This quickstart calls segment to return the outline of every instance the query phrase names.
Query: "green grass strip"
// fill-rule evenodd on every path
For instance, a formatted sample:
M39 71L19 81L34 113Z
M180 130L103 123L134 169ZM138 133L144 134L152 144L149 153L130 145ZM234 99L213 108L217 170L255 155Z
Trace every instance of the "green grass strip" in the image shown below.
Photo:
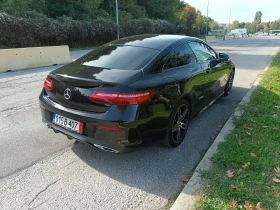
M198 200L195 206L196 209L203 210L250 209L259 209L254 207L261 201L261 208L273 210L280 210L280 183L273 181L274 177L280 179L274 169L280 166L280 51L274 59L268 71L264 73L262 80L257 88L253 93L251 100L244 108L244 113L240 118L235 120L236 127L231 134L227 136L225 141L220 144L217 152L212 159L213 165L209 171L203 171L202 176L204 182L204 186L198 196ZM226 175L228 170L233 173L234 176L230 178ZM244 204L247 200L252 206L245 208ZM231 197L236 201L236 205L229 201ZM250 165L245 166L249 161Z

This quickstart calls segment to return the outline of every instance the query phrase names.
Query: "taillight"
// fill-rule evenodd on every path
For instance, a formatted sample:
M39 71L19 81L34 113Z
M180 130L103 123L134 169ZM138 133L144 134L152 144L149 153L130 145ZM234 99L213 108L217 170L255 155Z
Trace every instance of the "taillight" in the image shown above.
M124 93L120 92L98 91L96 91L91 95L90 99L95 102L104 104L123 105L131 105L136 104L143 103L151 99L154 95L155 91L153 90L147 90L149 91L133 92L128 92Z
M44 86L47 90L51 91L53 88L53 83L51 79L50 78L46 78L44 82Z

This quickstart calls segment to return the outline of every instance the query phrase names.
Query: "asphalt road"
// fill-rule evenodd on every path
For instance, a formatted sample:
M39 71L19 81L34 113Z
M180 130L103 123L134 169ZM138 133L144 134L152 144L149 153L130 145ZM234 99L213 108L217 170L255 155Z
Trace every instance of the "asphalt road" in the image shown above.
M64 136L60 134L55 134L41 123L38 101L38 96L41 90L44 79L50 70L57 68L57 66L0 74L0 184L0 209L103 209L147 209L152 210L161 209L175 193L179 191L182 185L180 180L181 176L190 174L202 155L212 143L211 136L216 135L246 93L261 71L265 68L280 44L280 37L257 37L244 39L219 42L211 45L218 51L228 53L236 65L236 75L232 92L230 96L221 98L191 122L185 141L179 147L172 149L162 147L159 143L154 143L148 148L134 152L121 155L103 152L99 149L70 141ZM75 59L86 52L84 51L74 52Z

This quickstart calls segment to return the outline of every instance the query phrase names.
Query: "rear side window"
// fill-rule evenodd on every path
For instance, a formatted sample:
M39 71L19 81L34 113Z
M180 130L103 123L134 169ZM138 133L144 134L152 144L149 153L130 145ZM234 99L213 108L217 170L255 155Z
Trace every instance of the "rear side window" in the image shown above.
M75 62L82 65L105 68L125 70L138 70L142 68L160 52L154 49L140 47L128 46L121 46L113 45L111 46L104 46L100 47L79 59Z
M165 63L163 67L163 70L178 67L183 66L188 64L197 62L196 58L192 50L188 45L186 42L178 47L169 54Z
M214 51L209 47L203 43L201 42L189 42L189 46L190 46L199 62L208 61L216 59L216 55Z

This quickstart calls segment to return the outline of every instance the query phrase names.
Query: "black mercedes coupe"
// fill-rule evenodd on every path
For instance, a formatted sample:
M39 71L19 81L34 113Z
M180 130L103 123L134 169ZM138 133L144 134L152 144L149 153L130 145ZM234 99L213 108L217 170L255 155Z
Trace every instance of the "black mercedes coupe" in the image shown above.
M235 67L227 54L215 52L208 44L198 38L175 35L138 35L117 40L99 47L73 62L49 73L45 80L43 89L39 98L43 122L57 133L63 133L69 138L93 145L103 150L118 153L130 150L154 139L161 139L163 145L170 147L175 147L181 144L184 139L191 119L222 95L229 95L232 87L235 71Z

